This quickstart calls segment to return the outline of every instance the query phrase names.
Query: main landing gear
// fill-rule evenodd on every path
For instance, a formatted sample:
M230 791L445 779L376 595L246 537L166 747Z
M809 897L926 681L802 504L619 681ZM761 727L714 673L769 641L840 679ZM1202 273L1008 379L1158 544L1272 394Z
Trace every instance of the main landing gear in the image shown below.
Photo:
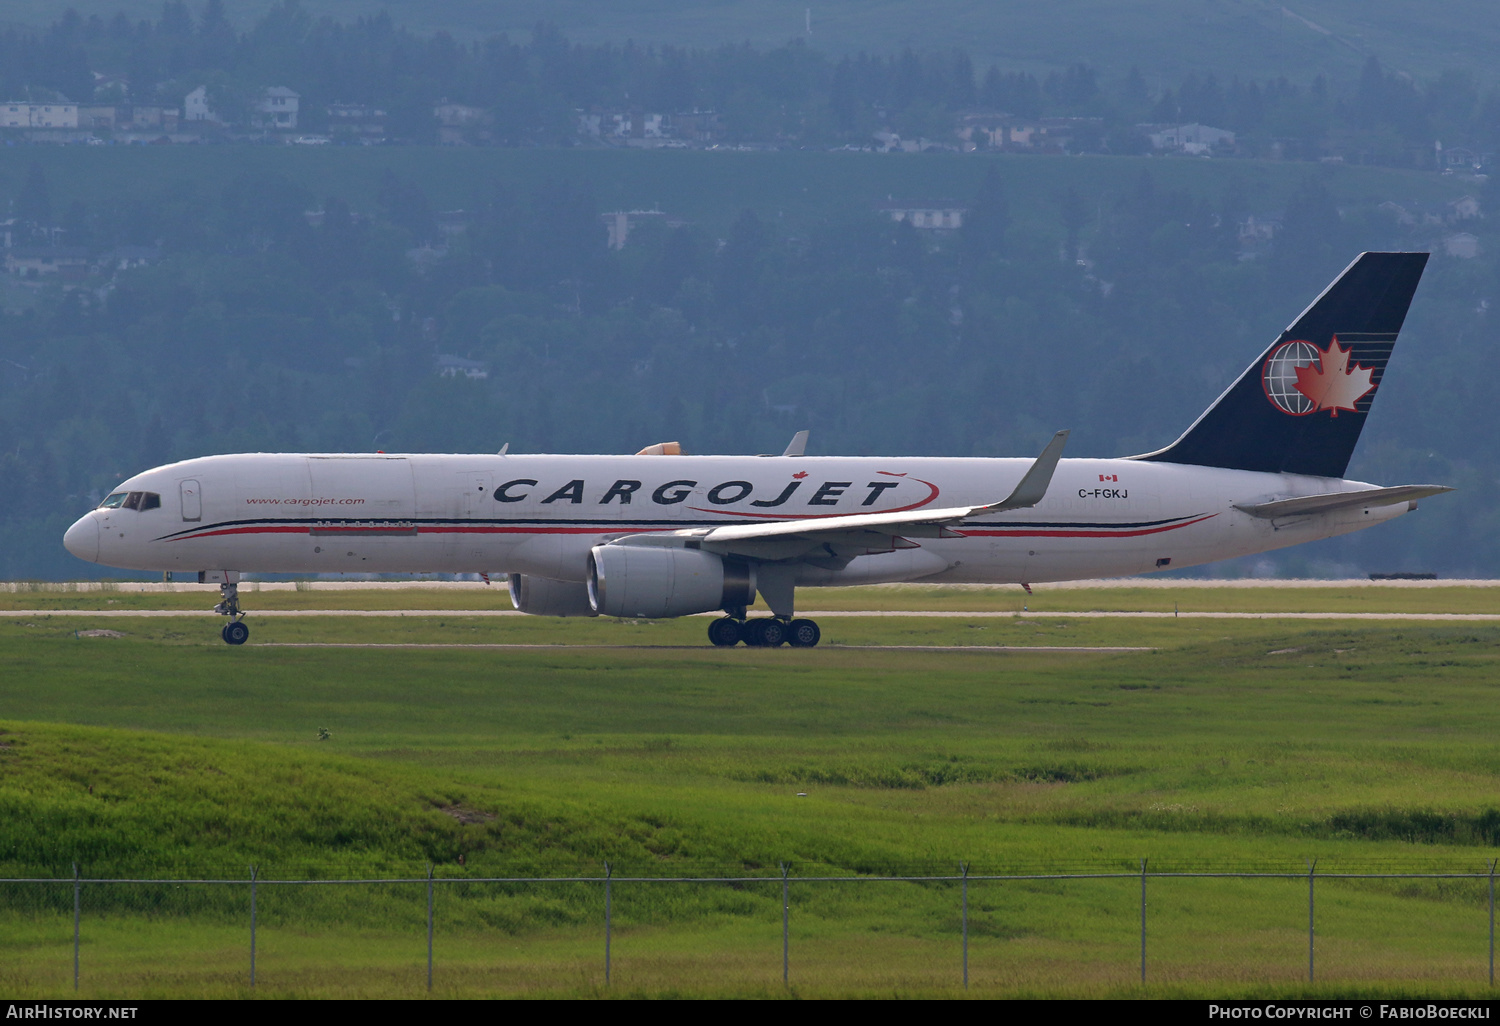
M238 603L238 583L221 583L221 601L213 608L216 613L234 618L221 629L221 636L225 643L232 645L243 645L250 634L248 626L243 623L244 614Z
M716 647L731 647L742 641L749 647L778 647L785 644L795 647L811 648L817 645L822 634L815 621L803 618L792 619L777 617L747 619L725 616L711 622L708 629L709 639Z

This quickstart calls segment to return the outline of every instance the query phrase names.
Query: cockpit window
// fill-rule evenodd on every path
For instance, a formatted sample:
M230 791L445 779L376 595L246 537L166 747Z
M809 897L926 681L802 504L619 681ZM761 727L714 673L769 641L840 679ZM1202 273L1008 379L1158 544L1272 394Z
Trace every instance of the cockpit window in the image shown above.
M108 496L97 508L104 509L120 508L140 511L161 508L161 499L159 493L141 492L118 492Z

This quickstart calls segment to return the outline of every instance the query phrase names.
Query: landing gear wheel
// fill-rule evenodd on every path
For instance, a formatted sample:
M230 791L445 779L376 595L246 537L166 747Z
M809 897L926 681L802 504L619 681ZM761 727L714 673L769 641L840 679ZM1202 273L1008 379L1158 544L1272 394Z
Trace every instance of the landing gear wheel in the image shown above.
M808 619L793 619L788 626L788 644L794 647L813 647L817 645L821 636L820 630L815 621Z
M712 644L717 647L731 647L736 645L740 642L743 633L741 621L727 616L715 620L710 623L708 629L708 635Z
M243 645L248 638L250 632L248 627L242 621L235 621L225 625L220 634L226 643L232 645Z
M785 621L773 618L760 618L747 621L746 643L755 647L778 647L786 642L788 633Z

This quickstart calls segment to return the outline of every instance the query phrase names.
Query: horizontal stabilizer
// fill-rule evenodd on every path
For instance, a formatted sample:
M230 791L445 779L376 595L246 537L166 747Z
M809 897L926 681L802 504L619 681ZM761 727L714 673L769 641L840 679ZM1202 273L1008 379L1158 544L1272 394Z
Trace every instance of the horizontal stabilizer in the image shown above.
M1452 491L1452 487L1432 485L1406 485L1392 487L1318 494L1257 503L1235 504L1235 508L1258 518L1267 519L1301 515L1321 514L1345 509L1368 508L1398 504Z

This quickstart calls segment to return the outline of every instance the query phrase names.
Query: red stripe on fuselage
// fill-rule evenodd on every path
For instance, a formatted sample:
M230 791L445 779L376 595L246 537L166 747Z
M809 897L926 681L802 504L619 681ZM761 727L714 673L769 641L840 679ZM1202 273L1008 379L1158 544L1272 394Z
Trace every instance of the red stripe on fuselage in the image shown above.
M955 529L967 537L1011 537L1102 538L1135 537L1165 532L1199 523L1218 515L1214 513L1178 524L1130 531L1114 530L1096 530L1092 531L1055 529L1051 530L992 530L961 528Z
M666 532L682 529L671 527L632 527L626 523L616 527L567 527L475 525L417 525L418 534L458 533L465 534L599 535L618 534L625 530L633 534ZM1205 521L1219 514L1208 514L1181 523L1135 530L1099 529L1012 529L960 528L959 533L964 537L1067 538L1103 538L1136 537L1171 531ZM176 541L223 536L258 534L311 534L314 528L307 525L257 525L212 530L171 540ZM407 534L395 535L390 527L350 528L338 528L338 534L360 534L411 537ZM810 524L808 529L816 531L816 525ZM316 528L325 532L329 528Z

